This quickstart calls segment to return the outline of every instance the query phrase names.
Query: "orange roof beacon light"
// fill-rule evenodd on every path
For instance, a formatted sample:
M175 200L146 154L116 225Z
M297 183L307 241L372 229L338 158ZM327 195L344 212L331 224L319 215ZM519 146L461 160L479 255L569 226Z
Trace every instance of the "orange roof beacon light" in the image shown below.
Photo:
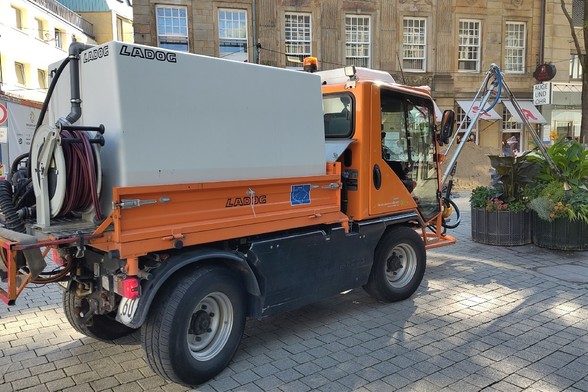
M304 58L303 63L303 68L305 72L308 72L313 73L317 71L318 67L318 61L316 57L311 56L309 57Z

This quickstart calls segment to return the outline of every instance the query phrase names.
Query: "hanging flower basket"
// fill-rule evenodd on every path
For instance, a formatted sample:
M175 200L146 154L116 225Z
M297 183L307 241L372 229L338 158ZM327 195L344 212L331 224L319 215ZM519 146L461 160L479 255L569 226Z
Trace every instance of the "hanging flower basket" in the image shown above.
M479 208L471 207L471 222L472 240L479 243L491 245L508 246L514 246L530 244L532 239L531 234L531 215L529 211L512 211L506 210L492 211L488 211L484 208Z
M544 220L538 217L536 213L533 213L532 223L533 243L541 247L559 250L588 250L588 223L580 220L571 220L564 218L559 218L552 221Z

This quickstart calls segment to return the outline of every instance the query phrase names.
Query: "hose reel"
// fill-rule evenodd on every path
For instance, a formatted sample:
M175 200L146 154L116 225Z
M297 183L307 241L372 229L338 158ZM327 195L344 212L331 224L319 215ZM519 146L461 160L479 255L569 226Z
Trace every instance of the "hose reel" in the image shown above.
M97 219L101 219L99 196L101 189L102 176L99 146L104 144L103 132L105 127L62 126L58 124L56 128L44 125L38 128L32 140L31 153L31 161L32 167L31 174L36 200L37 225L47 228L50 224L50 219L67 215L73 212L89 213L93 210ZM91 130L97 132L93 139L88 135Z

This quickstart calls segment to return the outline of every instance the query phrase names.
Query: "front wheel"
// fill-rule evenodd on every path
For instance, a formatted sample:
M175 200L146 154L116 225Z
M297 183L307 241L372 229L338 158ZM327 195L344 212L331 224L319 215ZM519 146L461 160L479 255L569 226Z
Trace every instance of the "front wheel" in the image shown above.
M152 368L163 377L175 382L190 386L201 384L221 372L227 365L238 348L245 325L246 309L245 293L236 275L229 270L217 267L202 267L171 282L158 296L157 302L153 306L146 322L142 329L142 340L148 361Z
M364 287L366 291L379 300L388 302L399 301L410 297L417 289L423 278L426 266L426 252L423 240L415 231L407 227L401 226L391 229L385 233L375 250L374 261L368 282Z

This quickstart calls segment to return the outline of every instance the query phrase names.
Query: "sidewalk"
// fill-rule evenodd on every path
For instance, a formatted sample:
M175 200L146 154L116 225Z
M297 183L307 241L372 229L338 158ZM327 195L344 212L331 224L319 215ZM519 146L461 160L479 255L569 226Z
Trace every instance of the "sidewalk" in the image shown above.
M216 378L195 390L200 391L360 391L364 392L389 391L588 391L588 252L559 252L528 246L505 248L477 244L471 241L468 199L466 193L455 200L464 213L461 226L452 232L458 239L457 245L428 252L428 267L421 287L410 300L392 304L379 303L359 289L283 315L248 322L241 346L230 366ZM0 306L0 391L183 391L188 389L167 382L154 374L147 365L136 334L109 345L77 334L69 325L61 309L61 293L57 285L27 288L14 307Z

